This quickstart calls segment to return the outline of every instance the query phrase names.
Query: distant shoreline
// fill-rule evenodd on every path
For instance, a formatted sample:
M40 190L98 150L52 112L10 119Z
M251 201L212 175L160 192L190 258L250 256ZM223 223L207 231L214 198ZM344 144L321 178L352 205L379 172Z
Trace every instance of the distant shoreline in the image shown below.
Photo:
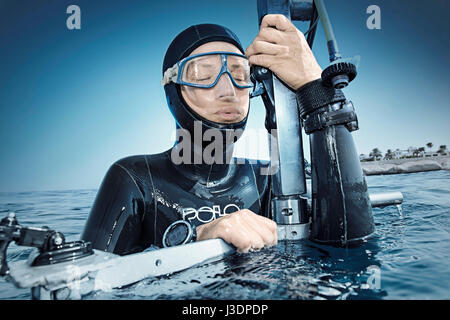
M409 173L442 170L450 170L450 156L446 155L447 156L422 157L414 158L398 159L361 162L361 166L365 175L367 176L372 175L381 175L394 174Z

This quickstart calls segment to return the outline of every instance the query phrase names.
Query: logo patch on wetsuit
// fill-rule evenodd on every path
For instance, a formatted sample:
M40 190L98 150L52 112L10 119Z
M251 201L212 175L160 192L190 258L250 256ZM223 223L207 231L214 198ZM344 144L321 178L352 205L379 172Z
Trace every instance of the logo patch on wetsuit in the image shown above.
M214 220L237 211L242 210L235 204L228 204L221 210L221 205L215 205L211 207L205 206L198 209L192 208L186 208L182 209L182 216L183 220L187 220L189 221L193 220L197 220L202 223L206 223Z

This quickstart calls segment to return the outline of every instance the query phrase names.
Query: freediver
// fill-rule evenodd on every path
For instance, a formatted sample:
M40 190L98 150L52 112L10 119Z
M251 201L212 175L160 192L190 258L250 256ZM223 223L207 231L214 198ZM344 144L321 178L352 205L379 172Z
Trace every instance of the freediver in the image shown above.
M269 161L259 161L255 164L248 160L231 158L234 143L226 143L222 139L222 154L215 153L215 159L228 159L211 163L202 157L199 161L179 163L177 155L197 157L203 154L208 145L205 141L193 142L192 147L181 151L179 147L187 142L178 140L172 148L159 154L130 156L116 161L109 169L100 187L90 213L81 239L92 243L94 248L123 255L142 251L152 246L163 247L178 244L177 236L184 234L181 225L188 225L192 232L181 242L219 238L233 245L242 253L277 244L277 224L270 219L271 176L261 174L261 170L269 166ZM321 69L301 32L284 15L273 14L263 17L259 32L245 52L236 35L226 27L213 24L200 24L189 27L176 36L168 48L163 61L163 82L169 108L175 119L177 129L194 137L196 129L213 130L226 137L245 128L248 115L251 89L250 66L257 65L269 69L304 100L325 106L345 99L341 91L323 86L321 82ZM240 138L238 133L232 142Z

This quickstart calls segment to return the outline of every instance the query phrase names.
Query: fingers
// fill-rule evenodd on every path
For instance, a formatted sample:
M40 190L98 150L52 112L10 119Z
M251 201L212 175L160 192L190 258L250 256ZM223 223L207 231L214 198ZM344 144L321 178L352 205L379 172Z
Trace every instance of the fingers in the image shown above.
M289 47L275 44L261 40L255 40L247 49L245 53L247 57L251 57L251 56L260 54L277 55L284 55L288 54L289 50Z
M265 28L260 28L260 30L255 40L260 40L275 44L281 43L284 42L283 39L286 35L285 33L279 30L273 28L267 27Z
M268 247L276 244L276 233L273 232L265 222L261 221L255 221L260 219L256 219L248 214L244 214L244 219L246 219L248 228L261 239L261 242L257 242L251 247L258 250L264 247ZM257 224L256 222L261 222Z
M245 53L247 57L252 55L259 54L263 53L276 55L285 53L289 48L279 43L286 43L286 41L282 39L285 35L284 33L275 29L271 28L265 28L260 30L258 34L255 38L252 43L247 49Z
M237 229L245 239L236 240L236 242L240 242L241 247L237 246L241 252L247 252L252 249L257 250L277 244L277 232L276 223L264 217L258 215L249 210L245 209L234 213L233 217L239 229Z
M247 252L251 250L260 250L265 246L265 242L262 236L256 230L252 225L243 223L238 230L242 236L236 239L235 238L236 246L239 252Z
M271 245L276 245L277 243L277 226L276 222L272 220L257 214L249 210L245 209L249 214L253 216L254 219L260 222L261 223L257 225L261 225L265 226L265 230L267 235L267 239L266 244L270 246Z
M249 57L248 60L250 64L251 65L255 65L263 67L270 69L272 69L272 67L276 61L277 60L275 56L264 54L260 54L258 55L254 55Z
M246 49L246 55L251 66L252 65L256 65L268 68L282 55L286 55L289 51L288 47L275 44L260 40L256 40Z
M258 219L260 222L265 224L270 231L271 232L276 234L277 230L277 226L276 222L272 220L257 214L249 210L246 210L249 212L254 215L255 219Z
M281 31L294 31L296 28L289 19L287 19L284 15L280 14L268 14L263 17L261 24L261 28L273 27Z
M253 249L259 250L265 246L265 242L263 238L257 230L252 224L255 224L255 221L249 220L247 213L241 210L230 215L223 217L223 224L229 223L232 227L232 231L225 235L226 238L223 237L224 240L232 244L236 247L239 252L247 252Z
M276 223L264 217L258 215L249 210L244 209L197 227L197 241L202 240L220 238L236 247L237 251L242 252L247 252L251 250L257 250L277 244L277 230Z

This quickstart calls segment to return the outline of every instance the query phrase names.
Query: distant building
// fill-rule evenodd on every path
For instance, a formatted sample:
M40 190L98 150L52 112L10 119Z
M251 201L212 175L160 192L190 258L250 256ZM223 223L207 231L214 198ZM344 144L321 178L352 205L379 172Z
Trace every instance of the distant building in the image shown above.
M408 154L408 150L404 150L396 149L396 150L392 152L392 158L395 159L399 159L407 156Z
M439 156L440 154L436 152L424 152L424 155L422 156L426 157L430 157ZM446 154L441 154L444 155Z
M425 157L430 157L450 155L450 153L445 148L441 148L440 150L428 152L422 147L418 148L411 146L407 148L409 149L403 150L397 149L393 151L389 150L385 155L383 159L386 160L393 159L397 159ZM372 152L370 155L360 154L359 157L360 161L370 161L379 160L382 158L378 157L374 158Z
M408 157L409 156L414 156L417 149L418 148L410 146L407 150Z
M399 159L403 158L414 157L423 156L424 152L418 151L419 150L415 147L411 146L408 149L404 150L396 149L396 150L392 152L392 158L395 159Z

